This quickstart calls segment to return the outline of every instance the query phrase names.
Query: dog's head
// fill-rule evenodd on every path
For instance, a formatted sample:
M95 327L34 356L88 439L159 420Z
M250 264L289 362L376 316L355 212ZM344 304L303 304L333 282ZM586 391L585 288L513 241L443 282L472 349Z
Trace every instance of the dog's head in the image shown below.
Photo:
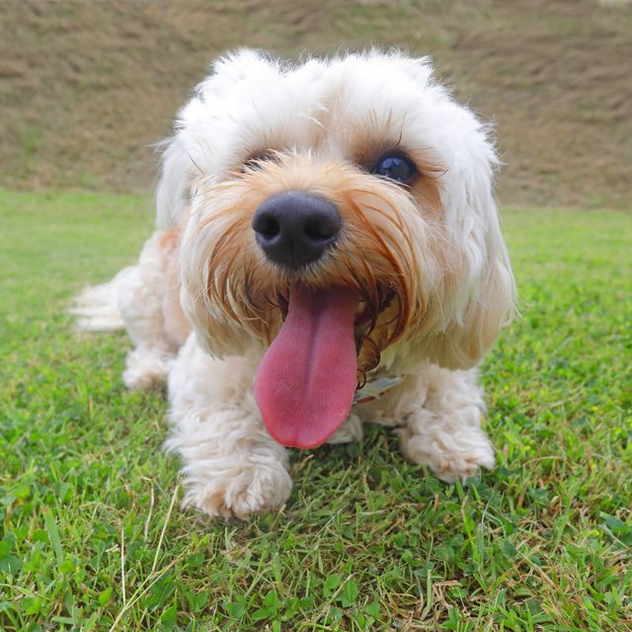
M212 355L260 354L273 343L262 362L267 367L262 382L305 381L308 376L340 368L332 380L350 386L379 364L404 373L425 359L449 368L470 368L484 355L514 307L514 284L499 226L492 186L496 157L486 129L467 108L457 104L433 78L429 60L376 52L327 60L312 59L300 65L287 65L250 50L221 58L181 112L175 136L166 147L158 193L158 216L160 226L186 225L181 247L180 267L183 306L202 342ZM314 398L340 399L330 387L315 387Z

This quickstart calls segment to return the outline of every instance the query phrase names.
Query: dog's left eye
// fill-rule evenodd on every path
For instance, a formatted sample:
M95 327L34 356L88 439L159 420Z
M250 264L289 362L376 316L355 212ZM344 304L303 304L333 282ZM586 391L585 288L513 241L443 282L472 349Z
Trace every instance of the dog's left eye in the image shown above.
M377 175L383 176L400 183L407 184L410 182L417 172L416 166L409 157L404 154L399 153L390 153L382 156L379 160L373 172Z
M242 169L243 171L252 170L260 170L262 167L262 163L275 159L275 153L271 150L264 150L250 155L248 159L244 163Z

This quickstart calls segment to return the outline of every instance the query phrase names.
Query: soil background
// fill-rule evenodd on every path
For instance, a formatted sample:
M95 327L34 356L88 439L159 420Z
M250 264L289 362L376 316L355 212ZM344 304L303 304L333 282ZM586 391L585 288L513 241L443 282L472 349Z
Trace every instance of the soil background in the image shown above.
M432 55L440 77L451 86L458 97L495 124L504 167L498 184L501 204L579 207L632 207L632 3L628 0L363 0L348 2L329 0L177 0L0 0L0 186L22 189L61 188L148 192L154 185L156 159L152 145L169 134L171 121L194 85L205 75L210 60L224 50L249 45L294 58L303 52L326 54L375 46L396 46L417 55Z

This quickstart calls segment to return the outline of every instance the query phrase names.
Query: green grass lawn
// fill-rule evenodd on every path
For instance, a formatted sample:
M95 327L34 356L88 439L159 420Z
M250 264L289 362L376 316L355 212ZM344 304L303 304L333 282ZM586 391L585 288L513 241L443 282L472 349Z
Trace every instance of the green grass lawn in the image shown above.
M20 194L0 191L0 288L2 393L0 427L0 630L400 630L509 631L631 630L632 467L631 375L632 353L632 217L623 213L524 209L505 211L504 226L519 285L522 317L504 334L483 367L489 403L488 429L498 450L498 468L468 486L446 485L401 458L395 438L386 430L372 426L362 444L293 453L294 491L286 510L245 523L217 521L178 508L182 490L176 461L160 453L166 433L165 402L159 394L127 393L120 378L128 342L123 334L93 336L75 333L66 309L72 296L86 283L103 281L132 260L152 226L150 198L86 194Z

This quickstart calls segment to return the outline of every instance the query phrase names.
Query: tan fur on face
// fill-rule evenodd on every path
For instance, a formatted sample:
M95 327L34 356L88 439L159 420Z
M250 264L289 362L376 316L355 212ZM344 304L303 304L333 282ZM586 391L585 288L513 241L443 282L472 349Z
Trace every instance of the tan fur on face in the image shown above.
M423 217L423 207L412 193L402 187L366 173L346 162L329 160L324 161L293 155L279 155L277 161L262 162L259 170L250 170L228 181L199 191L187 235L187 253L181 258L185 305L200 331L208 332L206 343L212 352L221 355L225 346L250 344L252 336L266 346L279 330L291 285L296 282L316 288L344 287L357 294L369 321L359 357L361 370L367 371L377 366L381 352L405 333L415 329L427 313L426 294L420 280L433 278L432 265L416 245L431 242L429 225ZM336 204L343 221L343 230L337 244L326 253L323 260L296 274L290 274L267 261L257 245L251 223L258 206L274 194L289 190L300 190L323 196Z
M362 165L367 172L371 172L385 153L394 150L399 150L406 154L414 163L418 172L410 184L409 191L416 200L419 209L425 217L440 217L441 203L439 178L446 170L436 159L428 149L410 149L402 146L402 133L395 134L392 118L390 114L383 120L375 113L364 120L348 122L346 132L343 140L346 152L353 157L357 164Z

